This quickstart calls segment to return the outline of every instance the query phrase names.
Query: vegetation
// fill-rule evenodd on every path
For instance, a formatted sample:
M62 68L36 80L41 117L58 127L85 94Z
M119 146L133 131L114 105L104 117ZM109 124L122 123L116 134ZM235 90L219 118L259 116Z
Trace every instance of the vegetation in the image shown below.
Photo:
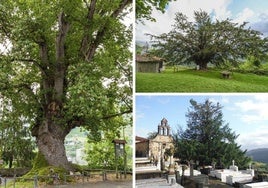
M147 138L148 139L154 139L158 134L158 132L156 131L152 132L149 132Z
M152 73L136 73L136 92L268 92L268 76L260 76L252 73L254 70L242 70L241 73L237 72L233 72L230 79L223 79L221 74L222 70L212 69L208 71L196 71L193 69L186 67L178 67L178 71L174 71L174 67L166 67L166 70L160 74ZM263 70L264 74L267 71Z
M159 36L152 36L155 49L157 54L166 59L166 60L175 64L185 64L194 63L202 70L206 70L208 63L218 66L226 63L227 61L236 67L241 60L249 57L253 57L255 58L254 62L258 64L265 55L268 49L268 38L263 38L260 32L248 28L246 21L242 24L234 23L229 19L221 21L217 20L214 23L211 19L209 14L201 10L194 12L194 22L189 21L186 15L179 13L176 14L175 21L172 31L163 34Z
M258 171L266 172L267 175L268 173L268 163L265 163L254 161L252 163L252 168L256 169Z
M267 160L268 152L268 148L259 148L257 149L251 150L247 152L247 155L253 159L253 161L255 161L265 163L268 165L268 158ZM267 169L268 171L268 168Z
M30 134L36 138L38 150L44 157L49 165L71 170L72 168L67 159L64 146L64 140L67 134L75 127L84 127L98 138L102 130L119 129L122 125L121 115L132 112L131 97L132 73L130 60L132 55L129 49L132 38L132 30L120 22L130 11L132 0L98 1L94 0L90 1L84 0L73 1L53 0L49 1L11 0L1 1L0 12L0 37L1 41L0 60L0 96L9 103L10 112L15 119L22 119L24 124L29 125ZM8 116L3 117L10 120Z
M246 151L242 151L239 146L235 142L238 137L231 129L227 123L226 125L223 119L222 107L219 103L215 104L207 100L203 103L198 103L192 99L190 101L191 106L186 115L187 119L187 127L185 130L179 129L177 133L174 136L176 151L175 156L176 156L183 160L188 160L199 161L200 166L206 165L210 165L214 163L219 167L225 168L232 164L232 160L235 160L236 164L241 168L247 168L251 159L245 155Z
M154 7L158 10L164 13L165 9L167 4L173 0L137 0L135 1L136 9L136 20L142 21L141 20L141 19L145 19L153 21L155 21L155 20L151 15L152 11Z
M116 165L115 154L115 150L113 140L116 139L126 140L125 151L125 153L121 156L119 157L118 164L118 169L123 171L124 167L124 157L123 155L126 155L127 163L127 169L132 169L132 146L131 148L132 130L131 132L132 127L128 126L124 132L131 133L124 136L120 136L120 132L117 132L120 130L112 131L113 130L106 131L102 133L102 137L100 140L96 140L94 136L94 135L89 136L89 138L87 146L86 145L87 151L87 155L86 159L88 163L88 167L91 169L115 169Z
M30 131L26 125L24 125L24 121L21 117L17 117L15 112L12 113L9 104L8 106L8 101L3 98L0 101L0 152L1 158L4 162L9 168L16 167L30 167L35 154L34 153L35 146L34 142L31 137Z

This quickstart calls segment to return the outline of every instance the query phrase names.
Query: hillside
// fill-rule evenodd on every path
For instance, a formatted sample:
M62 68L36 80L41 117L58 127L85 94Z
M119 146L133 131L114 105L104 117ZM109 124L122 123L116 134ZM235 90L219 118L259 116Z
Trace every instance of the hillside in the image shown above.
M262 162L264 163L268 163L268 148L261 148L257 149L251 150L247 152L247 155L253 158L254 161Z
M207 71L198 71L191 69L183 68L179 68L179 70L174 73L174 68L170 67L166 67L165 71L161 73L142 73L140 72L136 73L136 92L201 92L199 91L206 92L268 92L268 76L262 76L254 74L248 73L241 73L235 72L232 74L230 79L223 79L221 72L221 70L215 70L211 69Z

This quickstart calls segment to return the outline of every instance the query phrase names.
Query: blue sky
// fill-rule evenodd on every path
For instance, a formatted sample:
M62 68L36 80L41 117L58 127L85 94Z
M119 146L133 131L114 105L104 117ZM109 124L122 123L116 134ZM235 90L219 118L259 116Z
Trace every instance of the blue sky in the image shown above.
M177 12L181 12L188 16L191 21L193 21L193 12L201 9L213 15L213 18L221 20L228 18L232 19L235 23L242 23L245 21L250 22L249 24L253 29L258 30L268 36L268 0L201 0L177 0L170 3L165 13L163 14L159 11L153 9L152 17L156 18L156 22L145 21L145 24L138 23L136 26L136 40L141 41L149 41L149 37L144 35L147 33L157 35L169 32L174 21L175 13Z
M164 116L168 121L173 131L177 129L178 125L186 128L186 120L185 114L187 113L190 106L189 99L193 99L199 102L204 102L207 98L213 102L219 102L223 107L222 111L224 116L223 118L226 123L229 123L229 127L239 135L237 142L242 145L242 149L251 149L268 147L268 94L191 94L175 95L136 95L135 102L135 131L137 136L147 137L148 133L151 132L157 131L157 127L161 120Z

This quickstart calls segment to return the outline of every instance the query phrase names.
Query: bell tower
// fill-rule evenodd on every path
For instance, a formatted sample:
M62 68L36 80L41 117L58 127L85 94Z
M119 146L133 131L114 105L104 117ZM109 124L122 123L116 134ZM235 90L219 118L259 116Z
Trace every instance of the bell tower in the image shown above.
M167 119L163 118L161 121L161 124L158 125L158 135L169 136L170 136L170 125L169 127Z

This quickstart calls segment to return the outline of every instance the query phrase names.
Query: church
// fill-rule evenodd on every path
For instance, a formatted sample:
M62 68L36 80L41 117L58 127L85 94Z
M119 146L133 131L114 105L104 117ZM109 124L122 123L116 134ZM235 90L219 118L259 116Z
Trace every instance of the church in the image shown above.
M151 163L155 163L155 166L159 160L161 163L162 164L169 159L168 158L165 154L165 151L168 149L174 148L173 139L171 135L171 129L168 123L167 119L163 118L157 128L157 133L155 137L150 139L144 138L137 136L136 137L136 159L142 158L146 158L151 161L149 162Z

